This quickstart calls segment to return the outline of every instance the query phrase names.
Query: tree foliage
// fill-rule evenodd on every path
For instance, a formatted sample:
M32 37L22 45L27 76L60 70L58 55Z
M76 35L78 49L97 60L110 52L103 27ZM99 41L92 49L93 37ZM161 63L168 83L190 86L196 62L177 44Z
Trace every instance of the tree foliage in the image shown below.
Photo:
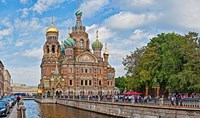
M145 85L151 88L158 85L164 90L171 92L192 92L190 91L197 92L200 90L200 39L197 33L193 32L189 32L188 34L184 35L173 33L162 33L151 39L147 46L137 49L129 55L126 56L123 60L123 64L127 72L127 76L125 80L128 81L124 86L134 90L138 90L143 91L145 90Z

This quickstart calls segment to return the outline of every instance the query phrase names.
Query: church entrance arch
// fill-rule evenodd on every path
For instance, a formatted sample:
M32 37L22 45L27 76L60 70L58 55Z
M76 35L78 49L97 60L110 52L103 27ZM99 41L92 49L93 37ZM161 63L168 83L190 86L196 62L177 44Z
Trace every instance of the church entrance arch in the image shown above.
M56 96L60 97L62 95L63 91L61 88L58 88L55 90Z

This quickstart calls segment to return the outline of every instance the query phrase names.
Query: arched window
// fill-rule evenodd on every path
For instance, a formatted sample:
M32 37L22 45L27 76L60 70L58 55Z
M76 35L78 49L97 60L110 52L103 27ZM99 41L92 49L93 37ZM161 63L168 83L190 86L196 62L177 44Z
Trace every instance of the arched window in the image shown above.
M55 53L55 45L53 45L52 48L52 53Z
M49 46L47 45L46 49L47 47L47 53L49 53Z
M80 48L83 48L83 44L84 42L82 38L80 41Z

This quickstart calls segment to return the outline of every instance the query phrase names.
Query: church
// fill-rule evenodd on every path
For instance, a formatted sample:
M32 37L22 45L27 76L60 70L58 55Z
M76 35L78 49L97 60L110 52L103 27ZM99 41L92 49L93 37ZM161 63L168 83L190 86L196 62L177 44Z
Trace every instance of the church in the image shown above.
M42 61L40 66L41 68L41 76L40 83L38 86L38 93L44 94L48 96L52 96L61 95L65 96L94 95L113 95L117 94L119 90L115 86L115 70L109 63L109 54L106 45L104 46L103 45L98 36L98 31L96 31L96 41L92 43L91 47L93 48L91 52L90 45L90 41L85 27L82 23L82 13L80 9L75 12L76 18L76 24L71 28L72 30L68 35L66 39L60 43L58 40L59 34L59 30L55 26L53 20L51 26L46 29L46 41L43 47L43 56ZM101 50L105 47L104 52Z

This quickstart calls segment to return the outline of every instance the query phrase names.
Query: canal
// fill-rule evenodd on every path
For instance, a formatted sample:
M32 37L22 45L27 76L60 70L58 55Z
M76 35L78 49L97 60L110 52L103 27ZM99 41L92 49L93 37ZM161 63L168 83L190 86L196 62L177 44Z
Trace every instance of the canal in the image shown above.
M55 104L40 104L36 102L33 100L24 100L24 102L26 109L27 118L115 118L117 117L109 116L92 112L87 111L74 108L71 108L66 106Z

